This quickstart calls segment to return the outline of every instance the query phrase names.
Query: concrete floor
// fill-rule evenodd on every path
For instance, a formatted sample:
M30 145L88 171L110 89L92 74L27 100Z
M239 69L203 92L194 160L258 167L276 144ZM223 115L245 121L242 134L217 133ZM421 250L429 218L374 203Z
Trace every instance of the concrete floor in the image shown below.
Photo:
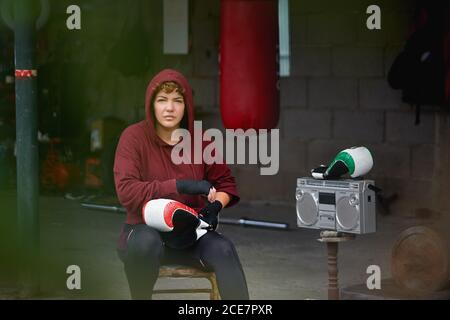
M60 197L40 197L42 270L41 287L45 295L58 298L79 299L130 299L129 291L120 260L116 257L115 244L124 218L123 214L82 209L78 202ZM317 241L319 230L298 229L296 225L295 210L294 206L279 205L259 203L242 203L238 206L223 211L222 215L231 218L245 217L290 223L290 231L277 231L221 224L218 230L234 242L240 257L247 279L251 299L327 299L327 265L325 245ZM339 279L341 287L365 283L368 276L366 272L367 266L375 264L381 267L382 278L390 278L390 255L392 246L400 232L406 228L419 222L412 219L401 218L393 216L378 216L378 230L375 234L359 236L354 240L341 244L339 248ZM66 268L70 265L78 265L81 269L81 291L69 291L66 287ZM158 280L157 287L170 287L176 285L194 286L208 283L202 280L168 280ZM156 296L157 299L207 299L207 295L172 295L170 296Z

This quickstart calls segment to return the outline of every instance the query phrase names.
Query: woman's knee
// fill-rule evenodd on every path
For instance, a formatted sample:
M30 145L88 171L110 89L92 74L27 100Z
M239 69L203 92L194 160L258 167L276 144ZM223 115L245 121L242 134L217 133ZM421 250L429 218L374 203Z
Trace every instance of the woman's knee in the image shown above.
M133 229L129 235L127 243L127 256L139 259L144 258L158 258L161 256L163 249L163 243L161 237L157 231L151 228L146 225L136 225Z
M234 245L231 240L228 239L217 233L211 233L209 239L204 239L209 241L204 245L208 246L205 249L210 255L219 257L229 257L236 256L237 259L237 254Z

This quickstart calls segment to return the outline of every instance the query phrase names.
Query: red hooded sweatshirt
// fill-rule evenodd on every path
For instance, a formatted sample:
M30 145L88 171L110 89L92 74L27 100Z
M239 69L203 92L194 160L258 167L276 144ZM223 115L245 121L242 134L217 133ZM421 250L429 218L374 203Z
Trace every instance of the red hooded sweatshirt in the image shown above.
M165 198L179 201L197 210L203 208L206 203L204 197L197 195L182 195L177 192L176 183L177 179L207 180L215 187L218 192L225 192L232 197L228 207L239 201L235 180L226 164L174 164L171 159L171 154L173 147L165 142L157 135L153 121L153 107L151 103L156 88L163 82L174 81L184 88L185 111L188 117L188 129L193 138L194 126L194 108L192 90L188 82L184 76L175 70L165 69L155 76L147 87L145 103L146 119L130 126L125 129L120 138L115 155L114 174L116 191L120 202L127 212L126 224L144 224L141 211L145 203L152 199Z

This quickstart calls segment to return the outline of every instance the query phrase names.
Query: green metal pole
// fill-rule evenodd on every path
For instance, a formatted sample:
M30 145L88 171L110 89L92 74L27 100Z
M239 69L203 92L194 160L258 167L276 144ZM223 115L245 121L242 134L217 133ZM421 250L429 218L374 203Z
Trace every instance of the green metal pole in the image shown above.
M19 284L22 296L35 296L39 290L39 223L38 200L38 168L39 164L37 134L38 119L37 106L37 79L35 55L36 43L35 35L36 31L35 25L36 19L36 1L30 0L14 0L15 59L16 75L16 144L17 166L17 185L19 249Z

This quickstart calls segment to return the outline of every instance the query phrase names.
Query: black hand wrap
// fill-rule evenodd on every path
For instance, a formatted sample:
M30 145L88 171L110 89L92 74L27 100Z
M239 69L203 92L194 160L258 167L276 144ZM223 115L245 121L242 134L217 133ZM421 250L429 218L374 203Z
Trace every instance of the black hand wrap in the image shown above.
M198 194L204 195L208 195L210 190L212 186L208 181L204 180L176 180L176 185L178 193L183 194L197 195Z
M222 208L222 205L220 201L217 200L211 203L210 203L203 208L198 212L200 216L200 218L206 222L211 225L212 230L216 230L218 223L218 215Z

